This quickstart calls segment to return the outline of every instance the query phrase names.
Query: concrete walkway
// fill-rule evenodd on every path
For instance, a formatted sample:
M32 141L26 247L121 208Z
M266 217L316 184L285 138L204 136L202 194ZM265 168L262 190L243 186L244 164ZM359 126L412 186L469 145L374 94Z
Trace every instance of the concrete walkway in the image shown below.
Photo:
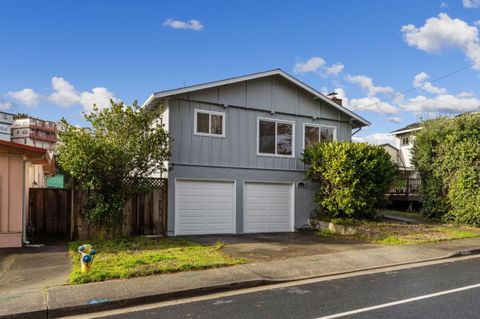
M117 280L81 285L51 287L45 290L36 289L3 296L0 300L0 316L30 315L36 318L53 318L75 313L101 310L136 304L152 302L265 284L304 279L358 271L446 258L465 254L480 253L480 238L467 239L409 246L379 246L375 248L319 255L306 256L274 261L253 263L223 268L146 277L123 280Z

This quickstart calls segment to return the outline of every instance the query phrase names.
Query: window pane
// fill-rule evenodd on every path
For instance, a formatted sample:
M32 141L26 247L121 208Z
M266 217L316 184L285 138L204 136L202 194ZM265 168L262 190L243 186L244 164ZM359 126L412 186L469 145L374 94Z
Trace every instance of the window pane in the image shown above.
M333 141L334 139L334 128L324 127L322 127L321 130L321 140L322 142L329 141Z
M223 122L223 117L222 115L218 115L212 114L211 117L211 134L215 134L222 135L223 133L223 126L222 128Z
M277 154L282 155L292 155L292 134L293 128L292 124L278 123L277 124Z
M309 126L305 126L305 149L306 147L319 142L320 132L320 131L319 127Z
M260 120L259 123L259 153L275 154L275 122L268 121L264 121Z
M209 114L207 113L202 113L198 112L197 115L197 133L209 133Z

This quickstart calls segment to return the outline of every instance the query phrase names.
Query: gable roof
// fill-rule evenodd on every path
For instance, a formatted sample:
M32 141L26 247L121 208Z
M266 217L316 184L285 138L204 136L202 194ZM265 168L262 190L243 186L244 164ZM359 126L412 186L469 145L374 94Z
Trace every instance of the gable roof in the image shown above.
M391 132L389 133L393 135L409 132L412 131L415 131L421 129L421 123L417 122L408 125L404 127Z
M148 108L155 100L175 95L221 86L270 76L277 75L282 77L307 91L316 97L330 105L336 109L350 116L362 126L367 126L371 124L369 121L351 111L345 107L338 104L318 91L280 69L276 69L267 71L241 76L195 85L174 89L161 91L154 93L143 103L142 107Z

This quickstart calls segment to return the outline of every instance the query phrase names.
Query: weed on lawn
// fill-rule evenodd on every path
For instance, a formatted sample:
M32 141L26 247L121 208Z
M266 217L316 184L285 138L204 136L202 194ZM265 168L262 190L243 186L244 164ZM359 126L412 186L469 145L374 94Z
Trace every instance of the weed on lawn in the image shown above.
M152 239L139 236L137 237L125 237L109 240L96 239L70 242L69 248L73 263L73 269L70 275L70 283L77 284L114 279L125 278L183 271L222 267L243 263L243 259L230 257L219 250L224 246L221 242L210 246L201 245L179 238L172 238ZM92 244L97 251L91 270L88 274L82 274L80 270L80 256L77 250L79 245L87 243Z

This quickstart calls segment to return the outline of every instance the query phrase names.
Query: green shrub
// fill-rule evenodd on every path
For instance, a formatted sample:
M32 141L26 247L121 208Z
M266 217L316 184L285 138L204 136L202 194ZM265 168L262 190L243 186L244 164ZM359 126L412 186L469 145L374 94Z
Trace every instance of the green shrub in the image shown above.
M319 184L319 189L315 196L315 200L318 205L318 210L321 214L331 218L368 219L375 217L378 208L385 199L385 195L396 179L396 168L389 155L382 147L369 145L365 143L338 142L321 143L308 147L305 151L303 160L309 167L306 174L308 179Z
M422 213L427 216L439 218L445 221L480 227L480 114L469 113L453 118L440 118L424 122L423 127L417 134L413 150L413 161L419 173L421 181L420 191L423 201Z

